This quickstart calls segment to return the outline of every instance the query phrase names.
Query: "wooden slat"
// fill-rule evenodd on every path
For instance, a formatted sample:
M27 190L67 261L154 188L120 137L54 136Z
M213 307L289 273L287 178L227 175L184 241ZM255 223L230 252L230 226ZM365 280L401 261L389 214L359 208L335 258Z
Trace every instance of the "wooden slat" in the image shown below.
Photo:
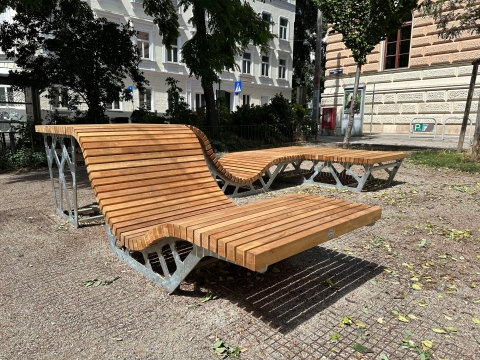
M223 193L209 172L204 155L229 179L246 184L257 179L270 167L281 162L309 159L323 161L330 159L337 161L363 163L388 161L393 158L403 158L401 153L376 152L336 149L290 147L228 154L221 159L217 159L206 137L199 129L182 125L114 124L110 125L78 125L36 126L37 131L53 134L74 136L78 141L86 163L88 175L105 219L119 241L132 250L142 250L159 242L162 238L175 236L211 250L252 270L256 270L323 242L328 238L328 230L334 227L336 236L378 219L382 210L378 208L337 200L301 194L290 195L237 207Z

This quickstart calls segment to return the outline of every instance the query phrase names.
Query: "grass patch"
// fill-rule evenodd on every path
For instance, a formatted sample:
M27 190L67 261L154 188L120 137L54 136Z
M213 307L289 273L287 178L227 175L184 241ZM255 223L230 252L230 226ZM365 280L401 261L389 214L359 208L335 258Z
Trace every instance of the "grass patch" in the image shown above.
M471 160L471 152L467 152L459 154L453 150L426 150L412 153L408 158L411 163L425 165L437 168L447 168L474 173L480 172L480 164Z

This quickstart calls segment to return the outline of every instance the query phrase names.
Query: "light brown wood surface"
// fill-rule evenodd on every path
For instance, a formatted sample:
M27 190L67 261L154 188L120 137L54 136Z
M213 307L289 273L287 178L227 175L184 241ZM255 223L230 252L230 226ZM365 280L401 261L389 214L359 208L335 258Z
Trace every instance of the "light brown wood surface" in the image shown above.
M402 152L358 150L341 149L337 148L309 147L297 146L229 153L218 159L212 149L208 139L205 134L195 127L191 127L198 137L212 164L217 167L218 171L229 180L241 184L250 184L254 182L264 175L268 169L275 165L288 161L328 161L355 164L364 165L372 165L380 163L393 161L406 158L406 154Z
M121 244L132 250L145 249L167 237L177 237L211 250L232 261L255 271L317 245L329 239L329 233L335 237L378 220L382 214L380 208L338 200L301 194L284 196L238 207L220 189L210 173L203 155L202 145L196 135L189 127L182 125L113 124L109 125L64 125L36 126L37 132L72 136L76 138L83 153L93 190L106 221ZM264 150L258 156L264 163L294 159L307 153L312 157L319 156L345 157L349 159L375 159L388 155L363 152L341 154L334 151L319 151L294 147ZM237 178L246 181L260 171L256 158L252 159L251 152L243 152L234 157L227 157L221 166L230 167L238 173ZM204 150L214 155L208 144Z

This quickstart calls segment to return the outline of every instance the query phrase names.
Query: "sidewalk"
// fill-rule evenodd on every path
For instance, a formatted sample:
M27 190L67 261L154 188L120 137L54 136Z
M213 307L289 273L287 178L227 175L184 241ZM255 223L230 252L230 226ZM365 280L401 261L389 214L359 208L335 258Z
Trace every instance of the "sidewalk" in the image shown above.
M397 148L400 150L438 149L456 149L458 144L458 136L445 136L444 140L442 140L441 135L437 135L435 139L433 135L425 136L414 135L410 139L408 134L389 134L375 133L357 137L351 137L350 144L360 146L365 145L369 145L373 147L383 147L385 146ZM341 146L343 142L343 136L333 136L317 135L317 141L321 143ZM466 134L464 141L463 149L466 150L471 148L471 144L467 135Z

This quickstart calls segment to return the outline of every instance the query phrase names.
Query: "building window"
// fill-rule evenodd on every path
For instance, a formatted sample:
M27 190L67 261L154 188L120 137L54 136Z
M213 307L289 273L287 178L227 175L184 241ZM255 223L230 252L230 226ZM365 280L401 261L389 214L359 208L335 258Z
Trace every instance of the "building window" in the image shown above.
M115 101L111 103L107 103L106 105L106 109L111 110L121 110L120 101Z
M147 32L141 31L137 31L137 45L140 55L141 59L150 59L150 46L149 33Z
M243 95L243 105L250 105L250 95Z
M271 14L266 12L262 12L262 17L263 21L265 21L269 23L270 23L270 31L272 31L272 25L273 21L272 20L272 16Z
M178 42L176 42L178 43L173 45L169 48L167 48L167 62L169 62L178 63L179 61Z
M284 18L280 18L279 29L279 38L285 40L289 39L288 38L287 36L288 34L288 19Z
M14 102L14 96L13 89L9 86L0 86L0 106L4 105L5 103L9 103Z
M243 54L242 69L242 73L247 74L251 74L251 53L246 52Z
M152 109L152 90L148 88L142 93L139 92L139 106L140 108L144 108L149 111L153 110Z
M278 78L281 79L286 79L286 60L284 59L279 59L278 74Z
M54 95L53 93L53 99L51 99L52 106L55 108L64 108L68 106L68 97L69 99L68 93L68 89L63 87L57 87L55 93Z
M267 77L269 76L270 64L270 57L265 55L262 55L261 72L261 76Z
M409 66L411 30L412 28L412 15L410 14L406 20L405 18L402 26L399 30L395 30L392 34L389 35L385 41L385 56L384 69L388 69L405 68Z
M195 109L198 109L206 106L205 101L205 99L204 94L200 94L198 92L195 96Z

